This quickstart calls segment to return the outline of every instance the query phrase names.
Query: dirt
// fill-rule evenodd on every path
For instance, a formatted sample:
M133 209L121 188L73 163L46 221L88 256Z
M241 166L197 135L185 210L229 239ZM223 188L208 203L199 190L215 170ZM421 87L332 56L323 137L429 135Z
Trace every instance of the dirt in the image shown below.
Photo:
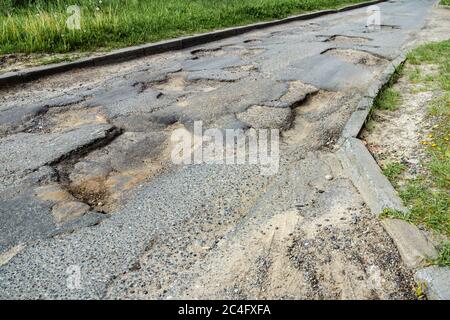
M408 77L403 76L392 88L401 94L401 101L397 110L392 111L386 110L374 110L372 117L372 121L368 123L368 128L364 129L361 134L361 138L367 143L367 147L381 167L393 162L399 162L405 165L407 169L404 177L413 177L425 170L421 165L426 159L425 149L421 142L428 140L427 136L432 129L433 123L433 119L427 116L430 102L439 96L439 92L425 89L421 83L416 84L409 81ZM418 67L423 76L435 74L435 66L429 65L419 65ZM406 63L404 69L405 73L412 71L416 66Z
M94 124L106 124L109 122L107 117L103 112L102 108L98 107L88 109L80 105L71 105L66 107L51 108L45 113L33 119L27 127L27 132L32 133L51 133L62 132L85 125Z
M163 94L171 93L186 94L189 92L209 92L215 90L221 86L221 81L209 80L200 80L188 81L186 78L188 73L184 72L174 72L176 73L169 74L167 78L154 86L155 89L161 90ZM184 99L186 96L182 96L178 99Z
M332 145L340 133L340 129L345 121L345 114L350 112L352 97L338 92L319 91L321 92L313 92L301 105L293 109L294 119L290 129L282 133L283 142L292 145L297 145L302 142L305 146L311 147L321 145Z
M304 207L297 207L275 215L261 224L255 223L249 224L235 233L233 239L221 241L218 245L216 251L192 268L186 276L197 275L185 286L169 290L165 297L170 298L171 294L186 299L212 299L216 298L237 299L294 299L300 296L305 299L414 299L413 289L414 285L408 272L401 264L401 260L390 238L362 202L358 203L350 194L344 191L339 201L331 203L327 213L315 219L308 219L318 209L313 202ZM208 249L203 249L203 256L208 253Z
M107 166L99 172L95 166L102 166L105 162L109 163L113 159L114 154L106 156L106 159L94 153L82 159L76 164L88 163L92 162L93 167L91 172L89 166L86 167L87 172L79 171L74 175L70 173L75 172L74 167L60 167L60 174L67 177L61 182L64 187L74 198L87 204L92 208L99 212L108 213L113 213L119 209L128 195L128 192L132 190L140 184L160 174L165 170L169 170L170 166L169 156L171 148L170 144L164 143L161 147L161 152L154 156L141 155L138 159L133 159L141 164L130 164L128 168L123 168L113 169Z
M35 53L27 54L21 53L0 55L0 74L10 72L20 71L25 69L48 64L72 61L87 57L93 57L103 55L106 53L100 50L97 52L74 52L61 54L59 53Z

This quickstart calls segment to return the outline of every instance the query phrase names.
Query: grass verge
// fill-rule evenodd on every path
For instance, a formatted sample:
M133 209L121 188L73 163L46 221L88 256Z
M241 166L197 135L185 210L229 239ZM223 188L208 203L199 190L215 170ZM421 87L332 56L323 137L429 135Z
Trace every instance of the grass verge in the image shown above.
M364 0L188 0L69 0L0 0L0 54L15 53L34 53L38 52L57 53L71 52L76 50L85 51L122 47L156 41L199 32L262 21L283 18L289 15L316 10L341 7L345 5L362 2ZM68 11L68 7L76 3L80 8L81 26L79 30L70 30L66 25L68 18L73 16L73 11Z
M408 63L417 66L422 65L433 66L433 72L423 75L418 67L410 68L408 72L399 72L400 77L404 77L414 84L418 84L426 90L435 92L437 97L428 106L427 115L432 125L431 129L425 139L420 142L425 156L421 164L422 169L419 174L402 176L407 167L401 162L393 162L383 165L383 172L397 190L405 205L409 209L407 213L386 209L381 216L402 219L412 223L422 225L434 231L448 239L450 235L450 210L449 206L450 196L450 83L450 40L441 42L431 43L417 48L408 54ZM395 80L380 93L376 100L374 107L381 110L394 110L402 106L398 103L401 99L392 87ZM432 263L449 266L450 256L450 243L442 243L439 258Z

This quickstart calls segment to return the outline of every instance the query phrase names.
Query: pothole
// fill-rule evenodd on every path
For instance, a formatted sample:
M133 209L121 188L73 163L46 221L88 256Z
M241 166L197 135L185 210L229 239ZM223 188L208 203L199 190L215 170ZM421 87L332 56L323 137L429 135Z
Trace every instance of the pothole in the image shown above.
M239 55L243 57L252 57L260 54L266 51L262 48L250 48L248 49L244 49L239 52Z
M349 49L333 48L329 49L322 53L328 55L332 56L337 57L353 64L357 64L367 66L376 66L381 65L387 62L387 60L383 58L377 56L371 53L360 50Z
M82 205L64 204L68 202L79 202L87 205L88 209L104 213L113 213L125 202L128 191L151 178L161 173L164 168L170 166L171 145L167 138L173 128L168 128L166 132L126 132L110 143L81 156L76 156L69 158L54 166L59 176L59 185L64 192L55 193L55 197L59 197L58 204L66 211L65 205L72 212L83 209Z
M90 124L104 124L108 123L108 119L106 115L102 112L101 108L96 107L94 108L72 108L64 112L55 114L55 116L51 119L55 122L55 126L52 131L54 132L68 130L68 129Z
M292 110L289 108L275 108L256 105L249 108L244 112L236 114L237 119L243 122L253 128L258 129L277 129L284 130L290 127L293 118L292 115Z
M248 40L245 40L242 42L247 44L250 43L262 43L262 40L258 39L246 39Z
M322 41L325 42L331 42L339 44L349 44L347 43L356 44L363 44L368 42L372 40L372 39L365 37L354 36L340 35L333 35Z
M262 47L258 46L234 46L236 47L231 47L226 49L227 54L237 56L251 56L259 54L265 51L266 49Z
M194 57L198 58L203 57L218 57L223 56L227 54L221 47L216 47L218 48L202 48L191 51L191 53Z
M56 184L51 184L49 185L44 185L34 189L34 194L38 199L46 201L50 201L54 203L52 209L52 213L57 224L60 225L71 220L73 220L82 216L92 209L91 207L85 203L81 202L67 190L63 189L60 185Z
M251 57L259 54L265 51L265 48L250 47L252 48L238 47L231 47L226 50L221 49L223 48L203 49L198 49L190 52L194 56L194 60L205 57L220 57L228 55L237 56L247 57Z
M110 194L109 190L105 187L105 180L99 177L87 180L84 180L78 183L72 183L66 186L68 191L77 199L101 212L105 212L110 211L106 208L111 205L109 200Z
M215 90L221 86L221 81L217 80L201 79L192 80L188 80L188 72L178 72L170 75L163 81L157 83L153 85L153 89L154 88L161 91L165 94L182 94L200 92L209 92ZM179 100L183 100L180 97Z
M289 108L294 109L303 104L303 103L309 96L318 92L319 90L315 87L311 85L304 83L300 81L291 81L289 84L289 88L287 93L283 95L279 100L288 104Z
M75 105L61 107L55 107L49 108L47 112L39 115L35 117L30 121L24 125L25 127L24 131L28 133L52 133L61 132L85 125L102 124L108 124L108 119L101 107L87 108L81 104Z
M214 80L208 80L201 79L197 80L191 80L189 86L187 87L187 91L192 92L210 92L215 90L222 86L224 81Z
M187 84L186 77L186 72L176 72L178 73L169 74L165 80L160 82L153 86L155 88L161 91L166 92L183 92L185 89Z
M338 101L342 98L342 94L338 92L326 91L321 91L313 95L309 96L301 106L297 107L297 114L303 114L318 113L324 110L328 109L332 106L337 104Z
M341 118L338 111L342 106L341 102L342 94L337 92L319 91L308 95L303 102L297 105L293 112L293 119L290 129L283 133L283 141L291 145L300 145L317 148L324 146L331 138L334 121ZM330 129L324 131L323 122L326 122Z

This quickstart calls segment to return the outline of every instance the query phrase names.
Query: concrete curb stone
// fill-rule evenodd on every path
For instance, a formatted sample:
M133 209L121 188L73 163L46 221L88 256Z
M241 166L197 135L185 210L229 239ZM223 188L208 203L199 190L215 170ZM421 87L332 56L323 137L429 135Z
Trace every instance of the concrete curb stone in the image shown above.
M431 242L425 236L416 226L403 220L386 218L381 220L383 227L393 240L396 245L403 260L406 266L411 269L416 269L426 265L428 260L435 259L438 257L438 253Z
M450 268L446 267L431 266L420 270L416 272L414 276L415 280L418 284L425 284L425 292L429 300L450 300Z
M405 211L403 204L396 194L395 190L386 177L382 173L378 165L361 140L351 137L346 140L338 152L343 166L348 172L353 182L363 197L365 201L373 213L377 215L381 213L384 209L388 208L400 211Z

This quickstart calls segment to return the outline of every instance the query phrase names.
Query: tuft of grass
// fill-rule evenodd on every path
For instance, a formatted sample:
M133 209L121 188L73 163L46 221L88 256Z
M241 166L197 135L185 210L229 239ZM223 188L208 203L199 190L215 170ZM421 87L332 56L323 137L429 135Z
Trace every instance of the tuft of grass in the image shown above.
M59 56L44 58L38 59L37 61L39 65L45 65L63 62L68 62L76 60L79 57L75 56L69 56L65 55L63 56Z
M381 214L380 213L380 218L388 218L405 220L406 221L411 222L410 213L408 212L404 212L396 210L389 208L385 208Z
M417 83L420 82L421 78L421 73L420 69L416 66L410 72L409 70L408 77L409 81L413 83Z
M419 47L409 53L407 57L409 63L414 65L427 64L433 64L439 66L439 73L435 76L431 76L425 79L426 84L434 84L438 86L447 92L450 91L450 40L440 42L433 42Z
M262 21L283 18L289 15L324 9L341 7L348 4L363 2L365 0L101 0L0 0L0 53L34 53L38 52L61 53L76 51L85 51L101 48L115 48L157 41L174 37L228 27ZM69 30L66 25L66 21L73 13L67 11L68 7L75 4L81 8L81 30Z
M397 110L399 105L401 102L401 94L397 91L390 87L388 87L383 90L376 98L374 102L374 108L381 110L388 110L392 111Z
M403 173L406 168L406 167L403 163L397 162L393 162L386 164L383 169L383 174L392 182L394 182L399 175Z
M450 6L450 0L441 0L440 4Z
M426 283L420 282L416 284L415 293L418 300L422 300L426 299L426 293L425 295L426 289Z
M447 243L443 244L440 249L438 257L435 261L433 261L436 265L450 267L450 242Z

